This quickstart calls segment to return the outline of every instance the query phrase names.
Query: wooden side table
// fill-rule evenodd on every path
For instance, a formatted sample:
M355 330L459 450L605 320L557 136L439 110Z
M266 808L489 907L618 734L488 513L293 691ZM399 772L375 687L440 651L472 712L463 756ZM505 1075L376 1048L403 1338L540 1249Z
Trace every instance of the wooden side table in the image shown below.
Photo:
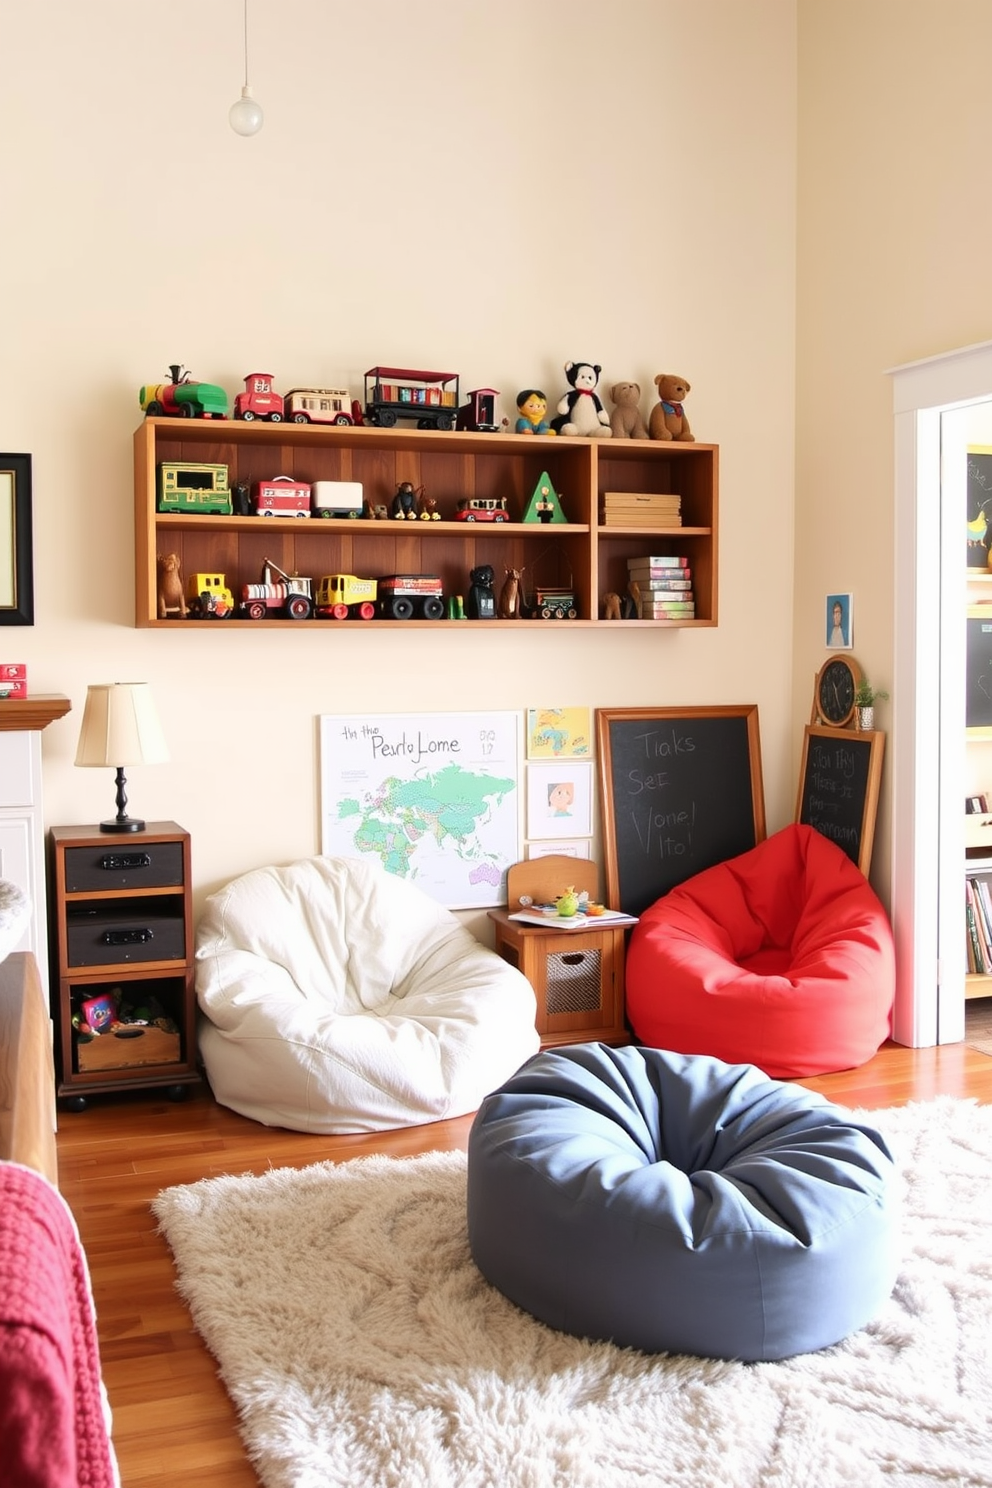
M534 988L537 1000L536 1026L543 1047L596 1040L615 1045L630 1042L624 1019L624 976L625 926L565 931L510 920L508 910L496 909L488 911L495 928L495 949L503 959L521 971Z
M594 1040L617 1045L630 1042L624 1019L624 965L626 926L595 926L574 930L529 925L509 918L511 911L520 907L522 895L534 902L550 902L569 885L597 897L598 868L591 860L552 855L519 863L509 868L507 883L509 908L488 911L495 928L495 948L502 958L519 969L533 986L537 1000L536 1026L543 1047Z

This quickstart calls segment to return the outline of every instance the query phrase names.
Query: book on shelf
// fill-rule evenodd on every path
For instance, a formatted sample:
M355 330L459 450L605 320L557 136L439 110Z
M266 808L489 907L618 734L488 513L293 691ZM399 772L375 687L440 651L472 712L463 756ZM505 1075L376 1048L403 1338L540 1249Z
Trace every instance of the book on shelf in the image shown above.
M512 921L535 925L554 930L593 930L600 926L613 928L637 923L637 917L618 911L604 909L596 914L580 912L572 916L560 916L553 905L547 908L532 906L531 908L510 913L508 917Z
M973 887L971 879L966 878L965 882L966 918L966 926L968 935L969 963L973 963L973 970L980 974L987 974L989 968L988 963L985 959L978 931Z
M984 877L977 877L971 880L975 897L980 938L988 952L987 961L992 969L992 899L987 881Z
M606 510L658 511L677 512L681 510L681 496L677 494L614 492L606 491L603 495L603 505Z
M604 528L635 528L646 533L658 534L670 531L677 531L682 525L681 516L655 517L644 514L603 512L599 525Z
M628 569L636 568L644 571L665 570L689 567L689 558L684 555L656 555L644 556L638 555L627 558Z
M630 584L637 584L642 593L649 594L656 594L662 596L689 592L691 597L692 585L691 577L675 578L660 578L648 579L630 575ZM688 570L683 570L683 574L688 574Z
M691 602L680 605L639 605L638 610L638 618L643 620L652 619L690 619L695 618L695 605Z

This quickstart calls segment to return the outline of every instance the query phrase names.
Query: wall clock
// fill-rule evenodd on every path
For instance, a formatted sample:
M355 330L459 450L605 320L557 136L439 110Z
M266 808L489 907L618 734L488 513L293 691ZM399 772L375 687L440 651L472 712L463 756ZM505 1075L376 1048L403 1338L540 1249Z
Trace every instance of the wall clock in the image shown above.
M836 654L827 658L816 677L813 716L811 721L815 723L817 718L830 727L843 728L851 725L855 712L855 694L862 677L860 668L855 660L847 655Z

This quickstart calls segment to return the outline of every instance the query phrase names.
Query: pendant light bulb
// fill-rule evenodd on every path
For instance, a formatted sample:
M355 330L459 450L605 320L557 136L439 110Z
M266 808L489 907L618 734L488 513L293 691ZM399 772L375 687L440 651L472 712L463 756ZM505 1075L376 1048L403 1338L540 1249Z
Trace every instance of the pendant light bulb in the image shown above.
M229 121L232 129L241 136L252 136L260 130L264 121L263 111L259 103L254 99L248 80L248 0L244 0L243 10L244 80L240 98L229 109Z
M247 84L242 88L241 97L231 107L229 113L229 121L232 129L241 136L251 136L259 132L264 122L263 110L252 94L251 88Z

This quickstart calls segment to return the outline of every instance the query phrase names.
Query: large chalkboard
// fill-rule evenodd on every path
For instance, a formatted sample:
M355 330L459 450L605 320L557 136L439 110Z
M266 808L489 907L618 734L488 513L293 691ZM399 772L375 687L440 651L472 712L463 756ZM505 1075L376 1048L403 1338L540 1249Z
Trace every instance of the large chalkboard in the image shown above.
M885 736L881 731L854 731L818 726L805 726L796 819L799 823L810 825L841 847L866 876L870 867Z
M966 629L966 728L987 728L992 726L992 606L969 606L967 610Z
M667 891L702 870L752 848L766 836L757 706L604 709L596 710L601 807L609 905L638 916Z

